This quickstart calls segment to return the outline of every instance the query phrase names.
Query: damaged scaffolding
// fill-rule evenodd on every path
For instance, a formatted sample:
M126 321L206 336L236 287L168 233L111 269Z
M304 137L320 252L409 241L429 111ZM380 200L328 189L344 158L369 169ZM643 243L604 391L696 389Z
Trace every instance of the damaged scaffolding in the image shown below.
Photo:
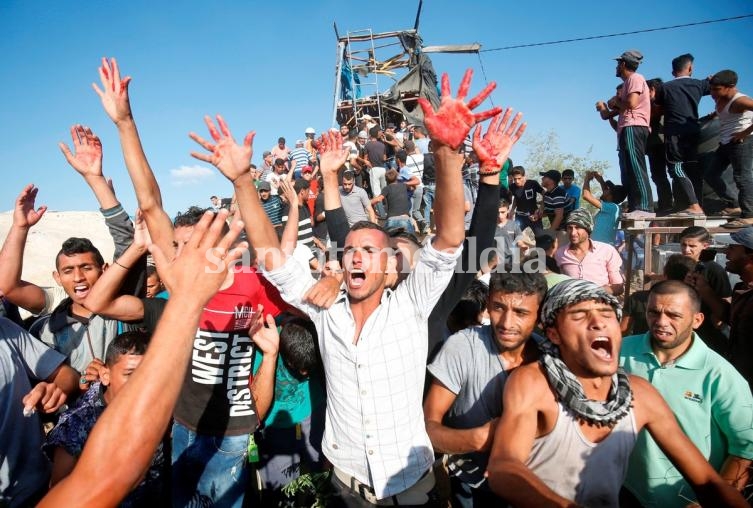
M424 97L437 108L440 101L437 76L428 53L478 53L481 46L477 43L464 45L424 46L418 28L421 6L420 1L414 29L376 33L369 29L349 31L342 37L334 25L338 43L332 124L355 127L360 120L370 117L384 126L390 123L399 124L404 118L409 124L423 125L423 113L417 102L418 97Z

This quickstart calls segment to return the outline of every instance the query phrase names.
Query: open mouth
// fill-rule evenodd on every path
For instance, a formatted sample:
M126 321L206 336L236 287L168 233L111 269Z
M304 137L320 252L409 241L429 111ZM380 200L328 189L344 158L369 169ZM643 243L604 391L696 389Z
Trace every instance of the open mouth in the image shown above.
M350 284L349 284L351 288L360 288L365 282L366 275L363 271L359 270L354 270L349 273Z
M78 286L74 286L73 291L75 296L79 298L84 298L88 295L90 287L86 285L76 285Z
M607 337L598 337L591 342L591 348L596 354L600 358L606 361L610 361L612 358L612 345L611 340Z

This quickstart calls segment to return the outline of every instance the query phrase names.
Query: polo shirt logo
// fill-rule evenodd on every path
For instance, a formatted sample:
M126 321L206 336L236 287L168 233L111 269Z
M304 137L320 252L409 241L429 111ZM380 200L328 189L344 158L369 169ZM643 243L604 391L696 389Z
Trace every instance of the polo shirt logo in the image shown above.
M685 399L701 404L703 401L703 397L690 391L685 391L683 395Z

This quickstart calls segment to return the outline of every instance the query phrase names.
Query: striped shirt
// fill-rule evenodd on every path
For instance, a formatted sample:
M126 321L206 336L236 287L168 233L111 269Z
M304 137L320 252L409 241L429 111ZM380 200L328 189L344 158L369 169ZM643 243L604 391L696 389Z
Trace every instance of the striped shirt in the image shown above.
M305 148L301 147L297 147L290 152L288 159L290 162L290 168L296 172L300 172L304 166L308 165L310 160L310 154ZM295 161L295 166L293 166L293 161Z
M306 245L310 248L314 246L314 238L311 215L307 205L298 206L299 214L297 243ZM289 205L285 205L282 211L282 220L283 224L287 224L288 221Z
M282 200L277 196L271 195L266 201L260 200L263 208L265 212L272 224L276 226L282 224Z
M567 196L564 189L560 187L556 187L551 191L545 192L543 196L544 210L544 214L548 217L550 221L554 220L556 209L563 209L563 220L560 227L564 229L564 220L572 209L572 205L568 200ZM567 207L569 203L571 207Z

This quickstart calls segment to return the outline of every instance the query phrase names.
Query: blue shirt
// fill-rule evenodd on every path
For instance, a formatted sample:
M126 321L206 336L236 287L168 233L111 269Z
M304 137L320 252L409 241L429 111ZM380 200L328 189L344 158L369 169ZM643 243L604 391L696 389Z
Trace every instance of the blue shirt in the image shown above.
M617 204L609 202L601 201L601 208L594 217L594 225L591 237L594 240L614 245L620 209Z

